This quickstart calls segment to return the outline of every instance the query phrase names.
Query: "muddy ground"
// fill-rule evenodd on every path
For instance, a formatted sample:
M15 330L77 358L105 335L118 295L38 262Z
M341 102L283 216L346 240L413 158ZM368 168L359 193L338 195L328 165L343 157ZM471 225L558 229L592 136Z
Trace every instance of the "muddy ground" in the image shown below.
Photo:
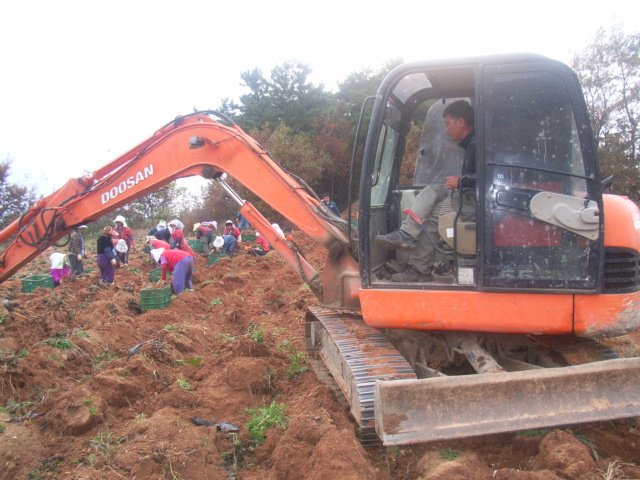
M640 419L633 419L411 446L362 448L355 425L330 388L319 381L304 357L304 319L306 306L318 304L312 293L274 252L260 259L245 255L224 259L209 267L205 256L197 257L193 291L173 298L167 308L140 312L140 290L154 288L148 276L153 267L146 254L134 253L129 265L117 271L115 286L100 287L93 253L84 265L92 270L84 279L66 279L55 289L40 288L29 294L21 293L21 278L34 273L47 273L49 250L0 287L0 299L6 299L0 314L0 468L0 479L256 479L374 479L471 480L640 479ZM325 252L295 230L293 237L316 267L321 269ZM639 355L640 335L636 334L609 341L622 356ZM264 442L252 438L247 423L265 427L284 416L288 423L266 429ZM229 426L222 421L237 425L238 432L227 432Z

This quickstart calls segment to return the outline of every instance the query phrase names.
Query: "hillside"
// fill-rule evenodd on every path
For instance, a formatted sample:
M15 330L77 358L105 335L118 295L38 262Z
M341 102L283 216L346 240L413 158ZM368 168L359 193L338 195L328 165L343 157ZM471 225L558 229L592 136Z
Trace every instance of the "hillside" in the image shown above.
M305 307L318 303L312 293L274 252L260 259L244 254L207 266L206 256L197 257L193 292L186 291L161 310L140 311L140 290L155 287L148 278L153 266L145 253L132 253L130 265L117 271L115 286L98 287L96 261L86 260L84 268L93 269L84 279L66 279L55 289L40 288L29 294L21 293L20 277L0 284L0 299L5 299L0 316L0 427L0 479L241 479L246 480L271 479L481 480L640 479L640 420L634 419L404 447L364 449L358 442L357 431L346 410L330 388L319 381L304 356ZM292 233L312 264L321 269L325 253L300 232ZM640 334L608 341L622 355L640 355ZM266 428L264 444L252 439L247 424L268 426L280 413L289 420L286 427ZM17 276L47 272L49 250ZM266 415L257 411L275 405Z

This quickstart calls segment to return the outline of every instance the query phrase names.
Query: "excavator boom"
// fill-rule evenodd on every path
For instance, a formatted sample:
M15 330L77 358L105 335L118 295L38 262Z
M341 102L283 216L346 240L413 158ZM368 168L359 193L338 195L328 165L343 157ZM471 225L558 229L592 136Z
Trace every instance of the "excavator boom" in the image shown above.
M178 178L196 175L217 180L228 188L222 178L224 173L231 173L238 181L258 195L309 236L327 248L339 246L343 262L347 262L351 271L357 273L357 263L349 256L350 240L340 228L340 219L331 219L331 213L302 185L280 167L260 145L237 126L225 126L202 112L179 118L165 126L148 139L87 177L72 179L58 191L40 201L23 216L0 233L0 243L15 235L15 240L0 254L0 282L5 280L49 246L69 233L75 225L95 221L107 213L155 190ZM323 299L323 286L317 273L295 249L275 232L269 223L250 203L239 200L241 212L263 235L312 288L315 294ZM328 303L340 301L337 296L350 298L353 306L357 301L357 292L337 293L334 286L327 289Z

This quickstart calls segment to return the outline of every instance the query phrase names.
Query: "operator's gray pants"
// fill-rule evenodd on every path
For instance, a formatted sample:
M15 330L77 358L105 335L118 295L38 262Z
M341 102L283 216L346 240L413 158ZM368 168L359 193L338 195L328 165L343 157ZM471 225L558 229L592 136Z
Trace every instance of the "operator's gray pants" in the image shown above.
M417 214L422 221L425 228L437 243L440 239L437 227L443 204L448 203L449 192L444 186L438 185L427 185L416 197L411 208L412 211ZM435 259L435 248L431 242L424 233L420 225L408 215L400 228L404 231L412 236L418 243L417 248L409 253L409 264L411 265L423 275L430 273Z

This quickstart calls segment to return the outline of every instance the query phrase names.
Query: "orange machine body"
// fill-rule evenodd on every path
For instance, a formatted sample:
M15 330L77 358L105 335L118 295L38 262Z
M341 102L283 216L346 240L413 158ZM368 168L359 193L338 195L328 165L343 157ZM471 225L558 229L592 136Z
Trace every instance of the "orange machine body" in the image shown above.
M450 289L446 290L409 290L376 288L360 289L360 301L365 322L375 328L388 328L430 330L449 330L517 334L597 336L620 336L640 328L640 292L577 294L573 293L497 292L486 292ZM640 210L628 198L604 194L605 246L640 252Z

